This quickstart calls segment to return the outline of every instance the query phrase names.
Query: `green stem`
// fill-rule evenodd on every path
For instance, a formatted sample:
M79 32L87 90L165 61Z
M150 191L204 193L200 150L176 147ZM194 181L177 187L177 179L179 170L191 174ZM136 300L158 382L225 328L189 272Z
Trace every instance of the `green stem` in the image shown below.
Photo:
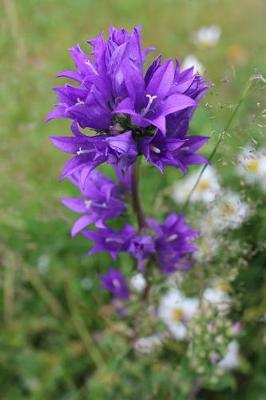
M208 158L207 157L208 163L203 166L199 175L197 179L188 196L184 206L184 210L186 209L189 204L190 200L200 181L204 172L214 157L221 142L225 134L229 129L240 107L245 99L248 92L250 88L251 84L254 79L252 76L247 82L245 86L244 90L240 98L228 120L228 121L224 129L220 134L218 140L210 154Z
M132 168L132 203L133 209L136 215L138 224L140 230L146 226L145 217L142 208L139 193L139 165L137 161L136 163Z

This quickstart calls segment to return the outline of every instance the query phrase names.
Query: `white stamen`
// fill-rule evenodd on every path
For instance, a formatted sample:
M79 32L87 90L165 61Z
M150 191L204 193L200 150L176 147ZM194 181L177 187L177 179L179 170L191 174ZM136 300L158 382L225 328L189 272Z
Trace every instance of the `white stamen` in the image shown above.
M93 72L95 75L98 75L98 72L97 71L90 60L88 59L85 63Z
M161 150L158 148L152 145L151 148L151 149L154 153L159 154L161 153Z
M169 242L173 241L179 236L176 234L172 234L174 235L170 235L167 239L166 241Z
M113 243L111 242L121 244L123 243L123 240L119 239L111 238L106 238L106 243Z
M77 103L75 104L84 104L84 101L80 100L80 98L77 98Z
M104 204L103 202L101 206L104 208L108 208L106 203L104 201Z
M149 110L153 102L157 97L156 95L153 96L149 94L146 94L146 96L149 100L147 105L143 111L142 112L143 117Z
M118 279L113 279L113 282L112 282L115 288L120 288L120 283Z
M108 208L106 203L104 202L105 203L100 204L102 203L94 203L95 206L100 208L104 208L104 209Z
M76 153L77 155L86 154L91 152L94 150L82 149L80 146L78 150Z
M90 208L90 207L92 203L92 201L90 200L85 200L84 203L86 208Z
M84 205L85 203L86 208L90 208L92 204L97 207L99 208L103 208L104 209L108 208L106 203L105 202L103 203L98 203L94 202L94 204L92 200L84 200Z

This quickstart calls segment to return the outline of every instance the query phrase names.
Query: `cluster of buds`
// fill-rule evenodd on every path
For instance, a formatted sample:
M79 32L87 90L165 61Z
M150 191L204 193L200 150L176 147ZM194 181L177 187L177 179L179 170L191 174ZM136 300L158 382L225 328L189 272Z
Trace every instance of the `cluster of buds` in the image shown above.
M212 384L216 385L227 370L233 369L239 367L239 345L236 338L240 331L240 322L232 323L230 320L214 303L210 304L206 307L206 303L203 302L197 313L191 322L189 328L189 339L188 356L192 369L208 384Z

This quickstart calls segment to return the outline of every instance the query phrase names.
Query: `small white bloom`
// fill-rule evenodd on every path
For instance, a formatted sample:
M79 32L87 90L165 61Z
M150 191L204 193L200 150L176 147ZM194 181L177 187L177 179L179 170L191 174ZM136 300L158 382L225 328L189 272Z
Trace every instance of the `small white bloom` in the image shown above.
M204 73L205 69L204 65L192 54L188 54L183 61L182 65L183 69L187 69L193 67L194 67L194 73L198 73L201 75Z
M143 275L144 274L138 273L137 272L130 280L130 285L132 289L136 292L141 293L146 288L147 282L146 284L146 280Z
M161 333L162 334L157 334L137 339L134 344L134 348L137 352L145 354L149 354L153 351L158 350L161 346L164 340L167 336L167 334Z
M194 298L187 298L177 289L172 289L163 296L160 302L158 313L159 318L164 322L173 336L178 340L186 339L187 334L187 328L186 324L191 320L197 311L199 303L198 299Z
M205 234L205 230L204 229L202 230L203 234L200 241L197 245L197 250L194 255L195 259L200 262L206 262L210 260L218 254L221 244L221 238L217 237L218 236L213 236L213 234ZM211 227L206 227L209 228Z
M265 193L266 191L266 149L262 149L257 151L251 146L246 146L243 150L238 157L238 164L236 170L237 175L241 176L248 184L258 184Z
M248 204L243 201L238 194L233 192L229 191L222 193L217 202L215 202L212 208L209 212L209 218L216 222L213 230L221 231L227 229L234 229L239 227L244 221L248 216L250 210Z
M190 199L192 202L201 201L208 203L214 200L216 196L220 190L220 185L218 176L215 169L209 165L205 170ZM182 203L186 201L200 174L200 170L189 175L174 185L173 198L177 203Z
M47 272L49 268L50 259L49 255L43 254L39 256L37 263L37 267L40 273L43 274Z
M226 290L226 285L221 281L222 282L218 282L212 287L205 289L202 296L203 304L205 303L206 304L215 305L219 311L223 314L227 313L229 311L231 303L231 299Z
M82 288L83 289L87 291L88 291L92 288L93 284L92 280L88 277L84 277L86 278L81 279L80 284Z
M219 41L221 35L221 31L220 27L216 25L211 25L213 26L204 26L202 27L197 31L193 34L193 40L196 45L207 47L214 47Z
M238 367L240 362L239 357L239 343L236 341L231 341L228 346L227 351L224 357L218 364L220 367L226 370L230 370Z

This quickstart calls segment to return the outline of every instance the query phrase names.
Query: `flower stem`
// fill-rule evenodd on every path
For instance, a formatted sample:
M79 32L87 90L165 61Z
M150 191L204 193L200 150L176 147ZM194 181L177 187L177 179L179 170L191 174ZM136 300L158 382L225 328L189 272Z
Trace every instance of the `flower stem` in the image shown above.
M139 230L140 231L147 226L145 219L145 215L144 215L140 200L139 191L139 165L138 161L137 161L132 168L132 180L131 184L132 190L132 203L133 209L136 215L138 224ZM149 294L151 286L150 281L149 281L147 276L148 272L149 269L147 269L145 274L147 279L147 285L143 293L142 299L146 302L149 296Z
M196 378L192 385L190 392L189 392L187 400L195 400L201 389L202 383L202 382L201 378Z
M138 224L139 230L143 229L146 225L145 218L142 208L140 200L139 191L139 165L137 161L136 163L132 168L132 204L134 212L135 212Z

